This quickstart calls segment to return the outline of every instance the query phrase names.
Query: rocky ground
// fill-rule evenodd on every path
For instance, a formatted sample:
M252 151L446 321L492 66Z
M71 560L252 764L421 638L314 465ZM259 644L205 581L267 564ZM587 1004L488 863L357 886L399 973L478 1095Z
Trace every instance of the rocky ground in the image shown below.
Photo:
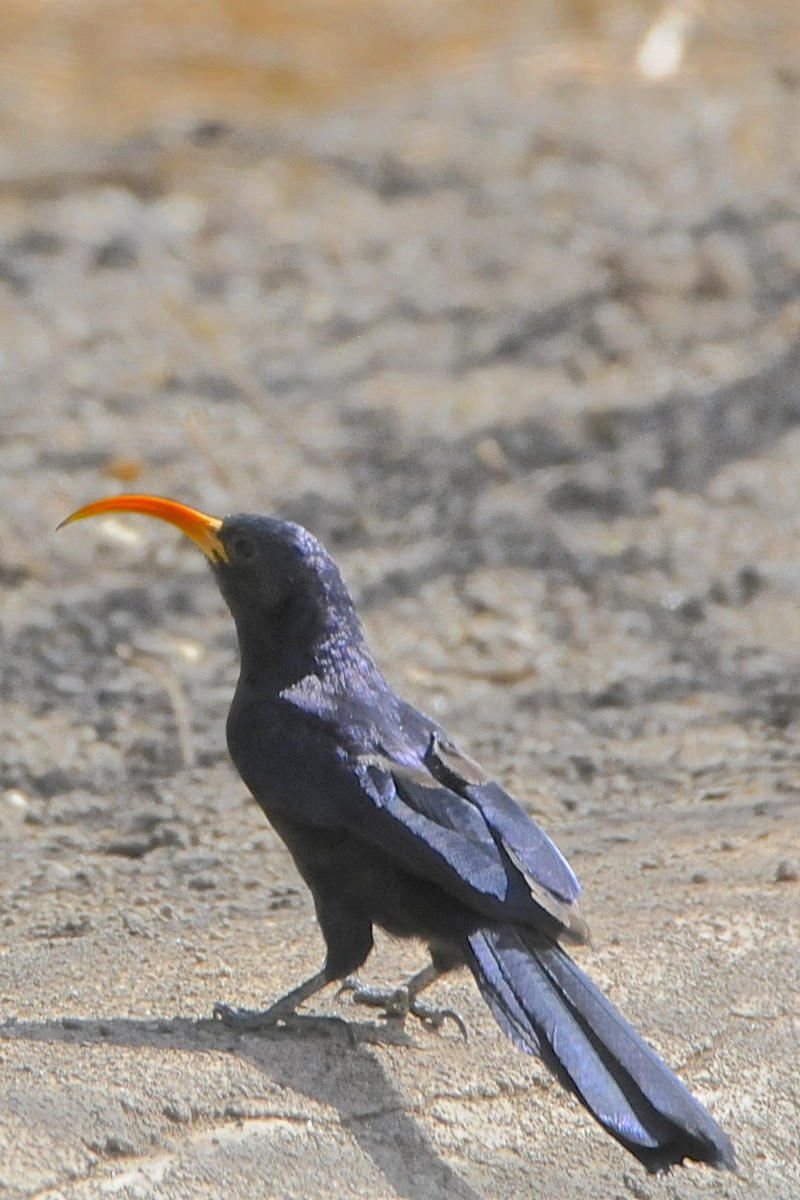
M156 129L75 158L74 171L10 173L0 194L0 532L3 733L0 772L0 1189L8 1198L192 1197L608 1197L790 1200L800 1189L797 1082L800 904L800 208L799 76L763 68L741 77L657 88L566 79L534 90L523 75L487 70L260 128L214 121ZM398 1028L326 995L312 1010L351 1021L239 1037L209 1020L214 1001L260 1005L318 967L322 949L306 891L227 761L222 730L237 668L233 628L199 554L170 530L132 517L52 532L77 504L119 489L167 493L209 511L270 510L306 523L338 558L358 597L378 659L403 692L446 724L530 809L560 843L581 877L595 946L578 957L734 1136L741 1175L692 1168L651 1180L497 1030L466 976L439 985L438 996L464 1014L471 1037ZM381 940L368 976L396 981L422 963L420 951Z

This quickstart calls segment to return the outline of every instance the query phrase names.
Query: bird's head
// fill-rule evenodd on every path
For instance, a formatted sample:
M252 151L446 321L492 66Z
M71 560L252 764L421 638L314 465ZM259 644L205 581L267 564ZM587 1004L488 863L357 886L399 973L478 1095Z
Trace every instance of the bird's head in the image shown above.
M363 645L363 634L349 593L334 562L314 536L299 525L268 516L237 514L222 518L212 517L176 501L149 495L122 495L88 503L63 520L58 528L75 521L111 513L129 512L151 516L174 525L199 546L213 567L215 577L237 625L243 662L280 659L290 674L308 667L309 654L324 664L324 657L350 643L354 647Z

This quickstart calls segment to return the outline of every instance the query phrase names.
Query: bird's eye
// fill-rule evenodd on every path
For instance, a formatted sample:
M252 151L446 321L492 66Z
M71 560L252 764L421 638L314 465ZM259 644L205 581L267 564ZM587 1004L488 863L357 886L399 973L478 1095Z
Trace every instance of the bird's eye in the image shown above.
M236 559L243 562L250 562L255 556L256 552L255 545L248 538L240 537L234 541L232 549Z

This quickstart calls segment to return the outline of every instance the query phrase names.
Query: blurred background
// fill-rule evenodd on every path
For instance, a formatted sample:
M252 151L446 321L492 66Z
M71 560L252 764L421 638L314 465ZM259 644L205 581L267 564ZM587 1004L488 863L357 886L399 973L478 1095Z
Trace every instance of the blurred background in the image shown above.
M27 562L35 554L25 477L36 471L46 527L88 494L121 488L172 491L212 510L269 509L301 520L343 552L393 547L395 578L410 580L483 563L525 565L618 559L629 535L607 520L647 512L655 489L703 487L720 465L760 447L796 422L794 400L766 376L790 380L799 326L800 18L795 3L694 0L482 4L477 0L158 3L154 0L3 0L0 54L0 391L7 472L18 473L4 501L8 553ZM364 588L392 593L373 556L355 556Z
M0 337L6 434L44 434L64 448L123 458L123 476L191 441L206 474L210 447L231 453L235 470L215 460L213 502L274 506L299 486L347 505L355 494L328 476L323 490L299 470L292 442L314 440L332 453L367 436L331 414L333 404L379 416L397 435L481 429L494 416L599 408L716 386L748 371L771 339L794 335L800 244L796 207L800 18L791 0L759 5L692 0L483 4L477 1L301 0L294 4L136 0L3 0L0 54L0 282L4 301ZM253 495L261 447L274 434L285 452ZM91 422L70 419L71 405L98 405Z
M162 3L153 0L41 0L3 0L3 129L11 145L30 147L31 140L60 144L100 137L117 138L171 122L226 118L262 127L288 112L310 112L382 95L389 88L407 89L488 68L520 87L538 88L571 81L646 83L661 80L742 81L758 70L796 71L799 46L796 6L789 0L769 0L757 5L744 0L606 0L512 0L499 7L473 0L444 0L436 5L419 0L298 0L296 4L234 0Z
M363 411L402 440L428 429L446 437L550 410L568 438L584 436L564 415L706 390L747 372L795 329L800 244L797 205L800 18L791 0L762 4L700 0L485 4L340 0L168 3L151 0L3 0L0 54L0 344L5 435L48 439L65 452L95 454L128 485L139 467L158 485L157 460L191 446L213 505L284 505L293 490L318 494L317 506L352 505L357 493L341 478L336 455L354 452L368 434L351 415ZM263 479L262 448L276 437L283 451ZM325 450L300 470L297 443ZM505 469L487 438L482 470Z
M797 882L800 877L800 528L800 5L788 0L0 0L0 968L0 1007L21 1022L0 1063L0 1190L17 1200L51 1187L77 1200L99 1196L124 1158L144 1196L153 1148L179 1145L156 1169L178 1195L252 1196L253 1167L297 1196L383 1196L620 1195L620 1161L563 1105L528 1103L532 1067L493 1040L470 989L450 984L477 1034L468 1057L440 1038L431 1054L404 1054L381 1042L342 1072L313 1039L225 1054L202 1024L167 1025L162 1041L138 1017L207 1016L215 1000L257 1005L317 967L318 942L308 896L227 762L223 727L238 664L234 632L199 554L170 529L133 517L52 530L78 504L118 490L164 493L212 513L273 511L309 526L333 551L356 595L380 663L405 695L441 720L547 825L583 878L596 945L582 959L733 1132L745 1174L727 1181L688 1171L663 1196L785 1199L798 1193L796 1139ZM292 1120L242 1144L224 1141L238 1115L281 1112L289 1088ZM394 946L375 970L393 980L420 963ZM626 1190L649 1197L649 1184L624 1176ZM320 1132L309 1157L305 1121Z

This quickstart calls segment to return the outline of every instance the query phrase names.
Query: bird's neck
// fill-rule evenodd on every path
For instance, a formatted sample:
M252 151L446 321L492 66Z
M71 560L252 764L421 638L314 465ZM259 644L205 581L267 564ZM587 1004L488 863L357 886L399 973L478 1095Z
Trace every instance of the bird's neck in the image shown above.
M324 604L288 605L284 611L267 619L257 611L240 610L235 615L241 658L240 686L257 690L263 696L280 696L299 685L303 680L316 677L325 692L331 695L358 692L383 684L382 677L367 646L359 619L348 596L347 603L332 604L329 597Z

